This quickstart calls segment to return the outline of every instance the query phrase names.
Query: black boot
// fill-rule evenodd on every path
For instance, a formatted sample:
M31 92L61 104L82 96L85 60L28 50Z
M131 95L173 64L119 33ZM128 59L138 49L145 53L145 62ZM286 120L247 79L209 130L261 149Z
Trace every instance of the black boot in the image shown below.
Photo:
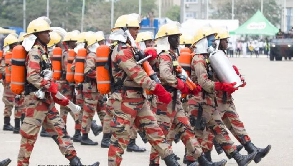
M73 136L73 142L81 142L81 130L77 130L76 128L75 133Z
M70 161L69 165L72 166L84 166L81 162L79 158L77 157L75 157L70 160L68 161ZM99 166L99 164L101 163L97 162L91 165L92 166Z
M212 162L211 153L211 151L206 151L208 152L204 152L204 156L206 157L208 161Z
M232 158L234 158L238 164L238 166L247 166L254 158L256 154L256 152L254 152L250 154L246 155L242 155L236 150L230 154Z
M199 166L199 163L196 161L187 161L189 160L186 161L187 163L186 162L187 166Z
M255 155L254 161L255 163L259 163L261 160L263 158L268 154L271 148L271 145L269 145L265 148L258 148L250 141L248 142L244 145L245 149L248 153L249 154L253 152L257 152L256 157Z
M164 158L165 164L168 166L180 166L180 165L175 158L175 154L172 154L168 155L168 156Z
M102 131L103 130L102 126L96 124L96 120L92 120L91 127L91 129L93 133L95 136L99 135Z
M13 131L13 133L18 134L20 129L20 118L15 118L14 122L15 120L15 127Z
M130 152L134 151L135 152L144 152L147 150L145 148L141 148L137 145L136 144L135 139L131 139L130 138L129 143L127 147L127 151Z
M228 162L225 160L224 159L218 162L214 162L214 163L210 161L209 162L203 153L198 159L198 164L199 162L200 166L223 166ZM192 166L198 166L196 165L189 165ZM191 164L196 164L194 163L193 163Z
M41 129L40 136L43 137L51 137L51 135L47 132L46 132L45 128L42 127Z
M185 153L183 159L183 163L186 164L187 164L188 160L186 158L187 148L185 148Z
M3 160L0 162L0 166L8 166L11 161L8 157L7 159Z
M104 133L103 136L101 143L101 148L109 148L110 144L110 140L112 135L111 133Z
M213 142L216 152L218 153L218 155L224 152L223 151L223 150L221 146L215 139L214 137Z
M4 117L4 123L3 130L8 131L13 131L14 129L14 128L10 123L10 117Z
M98 142L95 142L88 138L88 133L83 133L83 135L81 139L81 145L98 145Z
M236 149L238 152L243 149L243 145L238 145L237 144ZM232 156L227 154L226 152L226 156L230 159L232 158Z

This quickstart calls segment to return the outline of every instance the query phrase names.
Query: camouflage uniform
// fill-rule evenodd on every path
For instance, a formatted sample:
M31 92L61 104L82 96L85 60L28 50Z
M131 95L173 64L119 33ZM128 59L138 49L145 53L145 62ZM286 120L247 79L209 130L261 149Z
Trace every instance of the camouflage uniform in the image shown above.
M183 107L182 109L182 104L180 100L180 95L178 90L176 89L177 85L177 79L175 69L174 71L173 61L177 61L176 54L171 50L168 52L166 52L159 55L159 62L158 66L160 77L161 82L167 91L171 92L172 97L172 101L168 104L163 103L158 101L156 102L156 106L153 106L154 111L156 114L157 120L159 125L163 131L167 140L171 145L174 138L173 134L168 137L169 131L171 135L171 129L175 130L174 134L175 133L180 133L180 138L189 152L187 157L192 162L202 155L202 150L197 140L194 136L194 133L191 127L189 120L185 114ZM150 164L159 164L159 154L153 147L150 156ZM157 100L157 98L154 99Z
M216 109L216 105L215 86L214 81L218 81L215 74L209 75L207 71L209 67L207 63L207 55L194 55L192 62L192 72L191 76L193 81L197 83L202 87L202 91L198 95L194 96L190 96L188 103L189 107L189 111L193 117L197 117L200 109L203 108L203 116L205 119L207 129L214 133L217 141L222 147L228 155L236 150L236 146L234 145L227 132L223 124L219 113ZM197 137L202 143L202 147L205 152L209 150L206 143L202 142L204 139L204 130L198 130L195 132Z
M21 128L20 133L22 137L21 140L20 150L18 156L18 162L17 162L19 166L29 165L29 159L35 143L37 139L37 135L40 129L40 126L43 125L47 132L51 134L53 138L59 147L62 154L69 160L76 157L76 152L74 148L71 140L65 128L65 124L60 117L50 93L46 92L45 95L45 99L40 99L36 98L34 92L43 87L42 82L43 79L40 75L40 70L44 69L42 57L42 55L48 56L45 49L40 45L35 45L29 52L26 59L27 79L26 92L25 101L27 110L25 119Z
M65 49L63 49L62 60L62 74L61 79L57 81L57 82L59 86L58 88L62 94L68 98L68 99L73 101L74 91L74 84L72 85L66 81L66 68L68 61L68 51ZM77 130L81 130L81 127L82 113L79 114L77 118L74 114L68 107L64 106L60 106L60 116L64 121L66 125L67 121L67 117L69 112L70 114L75 121L75 129Z
M96 111L98 115L101 122L103 122L103 118L105 115L105 111L101 111L102 107L103 109L103 95L99 94L98 90L97 89L95 73L93 76L95 77L89 77L88 73L92 72L96 72L95 66L96 58L96 54L92 52L89 52L86 58L86 60L84 70L84 75L86 75L83 85L83 89L82 91L84 100L83 107L82 128L82 133L89 133L94 115Z
M165 143L164 135L161 129L157 124L156 119L149 107L148 101L143 96L143 89L154 90L156 83L150 79L144 71L141 66L137 65L131 47L121 43L115 47L111 57L112 63L111 67L112 71L112 75L114 79L114 83L113 87L115 88L108 101L108 109L113 111L114 115L113 121L111 121L111 125L113 133L109 149L108 156L109 166L117 166L121 164L123 153L124 155L124 149L128 146L130 130L133 125L143 128L150 143L159 153L162 158L164 158L172 154L171 146L167 143Z

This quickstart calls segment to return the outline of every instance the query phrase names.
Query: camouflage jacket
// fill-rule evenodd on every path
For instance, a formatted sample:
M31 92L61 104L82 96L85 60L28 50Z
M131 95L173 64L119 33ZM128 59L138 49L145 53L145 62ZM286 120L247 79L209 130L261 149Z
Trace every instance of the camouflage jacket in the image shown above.
M214 105L214 100L216 96L215 86L215 82L219 81L218 80L215 73L213 71L209 65L209 63L207 55L195 55L192 60L191 65L191 78L195 83L200 85L202 88L202 92L198 94L200 95L198 96L194 96L197 98L201 101L205 101L207 104ZM207 72L210 71L210 73Z
M87 73L92 71L96 71L96 54L93 52L89 52L87 56L86 57L84 65L84 75L85 75L84 79L83 88L83 92L98 92L97 89L96 83L96 79L94 78L89 78L87 77Z
M123 86L128 87L135 87L133 88L139 87L143 88L143 89L154 90L156 85L156 82L150 79L150 78L144 70L143 70L142 66L137 64L135 59L134 58L134 54L132 49L133 48L125 44L121 43L114 47L111 57L111 61L112 61L111 65L112 75L115 83L118 83L118 81L122 80ZM137 96L135 91L134 95L130 94L130 97L139 97Z
M175 73L173 64L176 63L177 63L177 58L175 53L170 50L169 52L165 52L160 54L158 58L158 62L159 76L162 84L164 85L168 85L174 88L178 87L177 86L177 78Z
M34 45L32 49L29 51L27 56L26 59L27 81L29 83L36 87L38 89L42 88L43 87L42 82L43 78L40 74L44 68L45 67L40 64L44 61L45 62L46 60L47 64L51 64L50 59L49 61L47 50L46 52L45 48L40 45Z

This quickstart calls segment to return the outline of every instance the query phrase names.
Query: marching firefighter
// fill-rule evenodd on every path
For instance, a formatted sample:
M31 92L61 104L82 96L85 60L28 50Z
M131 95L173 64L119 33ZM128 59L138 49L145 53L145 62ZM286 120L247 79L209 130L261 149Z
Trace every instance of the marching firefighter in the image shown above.
M50 40L49 32L51 31L49 18L45 17L40 17L30 22L27 28L27 33L23 43L24 49L28 52L26 60L26 73L21 74L26 74L25 93L26 113L25 118L20 130L21 137L20 148L17 162L18 166L25 166L29 165L29 160L41 126L42 125L52 137L59 147L62 154L70 161L70 165L81 166L83 165L77 156L76 151L68 134L65 127L65 124L59 116L58 110L55 107L55 102L61 105L69 105L69 99L59 99L55 96L58 94L58 89L57 84L52 81L51 61L48 56L47 45ZM99 166L99 161L92 165Z
M157 41L157 48L159 55L156 65L157 66L153 68L158 68L158 70L161 82L166 90L171 93L172 99L169 103L164 103L160 101L160 98L154 98L156 105L151 105L157 117L158 123L165 135L168 142L172 144L173 139L168 140L167 136L173 125L173 129L180 133L180 138L183 142L189 153L187 156L188 160L187 165L195 165L200 164L205 166L214 165L221 166L225 165L227 161L223 160L217 163L212 163L206 159L198 142L190 125L189 120L186 116L181 103L180 98L180 94L197 93L200 89L197 85L193 84L192 90L189 86L183 79L183 74L179 69L179 65L177 61L177 58L179 55L178 49L179 45L179 38L181 34L179 30L179 25L176 23L164 24L166 25L161 26L156 36ZM152 148L150 156L150 166L155 166L159 165L159 160L158 153L156 149ZM153 52L148 53L157 55L157 52ZM198 159L198 164L196 161Z
M19 129L20 123L21 114L18 110L14 110L14 112L16 128L13 127L10 123L11 116L12 114L12 110L14 106L14 102L16 95L10 90L11 72L11 63L12 51L14 47L18 45L18 36L15 34L9 34L8 36L4 38L4 43L3 47L4 55L2 60L1 61L1 70L4 88L2 102L3 100L4 106L4 123L3 130L8 131L13 131L13 133L19 133Z
M265 148L257 148L251 141L251 139L248 133L247 133L243 123L240 119L235 107L231 93L224 91L218 90L220 91L216 91L216 95L217 103L218 104L217 109L219 112L224 123L229 130L235 137L244 147L245 149L249 154L256 151L257 153L254 159L254 163L259 163L261 160L263 158L268 154L271 148L271 145L269 145ZM225 56L228 45L228 38L230 37L228 31L225 29L220 29L219 27L218 32L216 37L218 45L217 46L218 50L222 50L224 53ZM241 75L237 67L233 65L233 67L236 73L241 79L243 83L240 87L245 87L246 83L244 79Z
M256 152L254 152L248 155L242 155L238 152L237 148L233 143L228 134L221 120L221 118L216 108L217 104L216 99L215 92L220 90L225 91L229 93L233 93L237 89L235 86L236 83L230 83L220 82L217 78L215 71L212 68L211 64L209 60L209 54L215 51L216 46L215 42L215 38L216 34L213 28L206 26L198 29L194 38L194 42L193 46L195 49L195 54L192 60L191 65L191 77L194 82L199 84L203 89L197 94L190 96L188 102L190 115L190 119L192 124L195 128L196 135L199 139L203 137L203 132L206 128L214 133L217 141L220 144L227 155L235 159L239 166L247 165L249 163L255 158ZM203 148L206 155L208 159L211 159L207 155L209 152L205 151L206 148Z
M23 91L20 95L16 95L15 98L15 111L17 111L17 117L20 117L20 119L18 118L15 119L15 125L13 133L19 133L20 127L20 125L23 121L25 114L25 110L26 110L24 102L24 95ZM25 33L20 33L19 38L18 36L18 41L20 45L21 45L24 39L24 37Z
M112 111L114 115L111 125L112 129L112 135L108 155L108 166L117 166L121 164L122 156L129 141L130 128L134 125L138 128L141 126L145 132L150 143L158 152L167 165L172 166L179 166L178 162L177 162L169 144L165 142L165 139L162 131L157 124L156 119L149 108L147 100L143 96L143 89L148 89L154 94L158 96L161 101L167 103L171 102L171 95L165 90L161 84L157 83L149 78L146 73L138 62L143 58L141 53L137 48L134 40L137 36L139 28L139 15L135 14L121 15L116 21L113 31L117 36L118 44L114 49L109 59L109 65L112 91L107 104L108 105L108 109Z
M63 94L65 94L67 98L71 99L72 101L76 103L75 91L74 76L74 72L72 72L70 68L72 63L73 63L73 58L75 57L75 53L73 49L76 47L76 43L78 39L79 31L75 30L76 31L69 32L66 34L63 40L64 44L64 49L62 57L62 76L60 81L59 81L61 88L60 88ZM74 114L66 107L61 106L60 109L60 115L66 124L67 122L67 117L69 112L75 121L75 133L73 136L73 142L81 142L81 132L82 114L82 110L79 114L77 119L76 119Z
M103 102L103 95L100 94L97 89L96 82L96 49L100 46L99 42L103 41L104 40L104 36L102 32L95 33L91 32L87 32L86 36L85 37L87 44L86 46L87 50L87 55L85 60L84 69L84 75L85 75L82 92L84 97L83 110L82 125L82 129L81 127L82 134L81 145L98 145L98 142L95 142L91 140L88 136L91 126L95 112L97 112L98 115L101 121L102 122L103 122L103 118L105 115L105 111L101 110ZM98 131L96 135L97 135L102 131L102 127L101 126L99 131Z
M86 36L88 32L81 32L77 37L76 48L75 46L74 51L76 55L72 63L71 67L70 67L72 72L75 73L74 76L75 88L74 93L75 91L76 104L80 106L83 111L84 101L83 91L84 75L84 71L85 59L87 55L87 51L86 49L88 45L87 41ZM102 126L97 125L95 120L92 120L90 128L95 136L99 134L102 130ZM82 129L82 124L83 120L82 118L83 114L82 110L79 120L80 118L81 124L81 131L83 134ZM88 143L90 139L88 137L88 132L84 134L85 141L86 139ZM86 118L84 124L87 124L87 120ZM80 52L79 54L79 50L83 50ZM92 141L93 143L92 139L90 142ZM81 138L82 140L82 135Z

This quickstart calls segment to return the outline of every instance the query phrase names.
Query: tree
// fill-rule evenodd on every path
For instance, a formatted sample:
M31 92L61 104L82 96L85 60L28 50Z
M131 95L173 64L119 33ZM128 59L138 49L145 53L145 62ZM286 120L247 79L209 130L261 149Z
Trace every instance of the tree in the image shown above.
M81 22L82 0L50 0L49 3L50 3L49 16L51 20L51 26L56 26L61 27L69 31L76 30L74 29L80 30ZM84 32L89 30L96 31L101 30L105 32L105 33L109 33L111 28L111 2L103 0L86 0L84 20ZM23 27L23 0L0 0L0 26L16 26ZM46 16L47 13L46 8L47 7L46 0L26 0L26 27L29 23L29 22L41 16ZM138 13L138 0L119 0L115 2L114 13L114 23L120 15L132 13ZM149 12L156 11L157 7L156 8L155 0L142 0L142 15L145 16Z
M244 0L242 1L234 1L236 2L234 8L234 19L238 19L242 25L245 22L260 9L261 5L261 1L253 0ZM264 0L263 9L263 13L266 18L274 25L280 25L281 15L281 6L277 4L275 0L268 0L266 3ZM231 14L232 8L232 0L224 0L219 4L218 5L217 4L218 8L214 13L213 12L212 19L230 19L232 18Z
M166 13L166 17L167 17L172 20L175 21L181 22L180 21L180 6L175 5L171 7Z

